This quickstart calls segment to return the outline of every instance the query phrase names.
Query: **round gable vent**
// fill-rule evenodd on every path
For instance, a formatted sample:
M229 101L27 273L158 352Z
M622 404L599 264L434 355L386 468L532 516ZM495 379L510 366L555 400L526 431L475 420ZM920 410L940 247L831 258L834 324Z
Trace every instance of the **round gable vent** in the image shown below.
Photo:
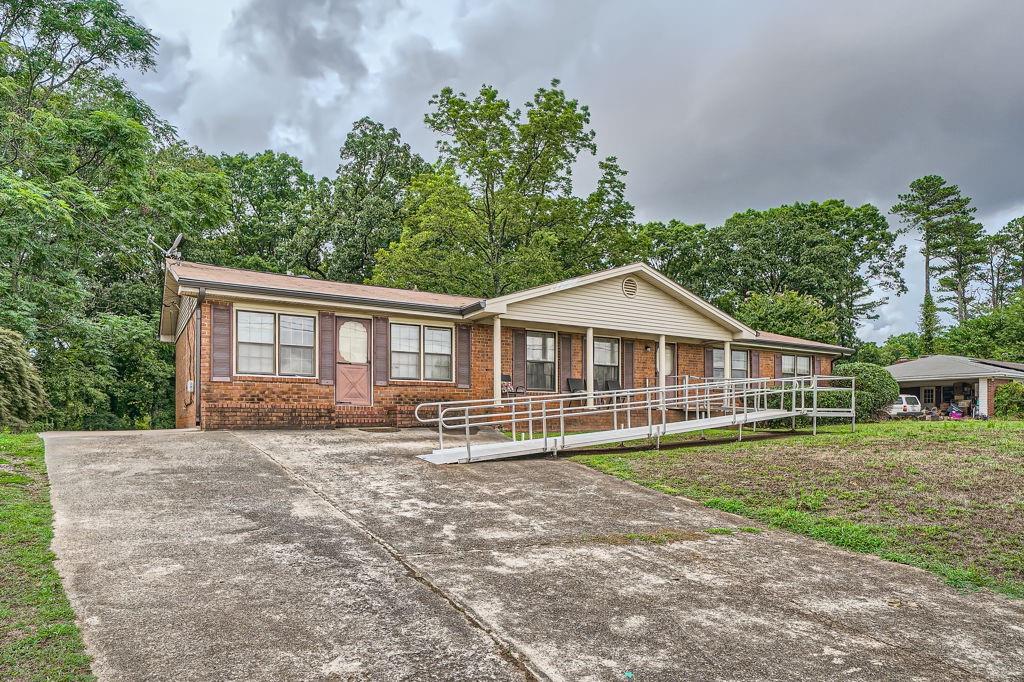
M627 277L622 282L622 290L625 296L632 298L636 296L638 289L638 283L633 277Z

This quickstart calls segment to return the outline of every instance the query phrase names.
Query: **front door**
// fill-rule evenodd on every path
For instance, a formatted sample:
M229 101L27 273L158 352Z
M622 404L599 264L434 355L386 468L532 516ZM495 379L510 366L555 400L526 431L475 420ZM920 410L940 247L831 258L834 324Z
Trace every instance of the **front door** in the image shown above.
M335 386L336 390L336 402L340 404L363 405L371 405L370 360L369 348L370 332L370 320L354 318L345 318L340 316L336 318L337 328L337 358Z

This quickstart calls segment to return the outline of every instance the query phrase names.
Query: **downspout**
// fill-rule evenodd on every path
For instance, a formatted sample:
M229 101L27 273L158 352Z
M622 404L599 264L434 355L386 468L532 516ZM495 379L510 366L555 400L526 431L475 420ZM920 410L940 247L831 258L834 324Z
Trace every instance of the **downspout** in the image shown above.
M195 380L194 385L195 391L196 419L196 426L201 426L201 354L202 349L201 342L202 304L206 295L206 289L202 287L198 290L194 327L195 341L194 345L195 351Z

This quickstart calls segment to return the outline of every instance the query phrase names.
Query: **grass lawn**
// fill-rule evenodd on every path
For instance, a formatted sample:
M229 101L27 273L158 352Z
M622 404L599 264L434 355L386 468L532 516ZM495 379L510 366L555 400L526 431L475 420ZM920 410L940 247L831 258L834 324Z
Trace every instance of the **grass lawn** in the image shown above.
M70 606L53 563L54 556L49 547L52 536L52 514L41 439L34 435L11 435L0 432L0 680L92 680L89 661Z
M848 548L931 570L959 587L985 587L1017 597L1024 598L1024 422L998 421L928 422L901 421L858 425L856 434L846 425L821 427L818 436L800 435L787 438L686 448L583 454L572 458L590 467L665 492Z

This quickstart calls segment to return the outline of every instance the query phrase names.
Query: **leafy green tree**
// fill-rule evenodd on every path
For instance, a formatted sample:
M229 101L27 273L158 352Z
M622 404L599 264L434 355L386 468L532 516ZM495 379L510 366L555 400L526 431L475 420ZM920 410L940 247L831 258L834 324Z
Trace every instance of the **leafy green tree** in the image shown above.
M226 225L209 235L208 258L212 263L256 270L283 272L289 269L292 260L285 245L296 231L315 183L313 176L303 170L301 161L292 155L268 150L254 155L239 153L231 155L222 154L215 162L228 179L230 187L230 217Z
M649 222L639 227L639 238L647 254L646 260L654 267L690 291L729 311L734 311L738 302L736 293L728 289L728 281L723 259L726 247L719 238L717 231L709 229L703 224L689 224L676 220L665 222Z
M447 87L431 99L432 110L424 120L439 137L439 160L433 172L419 176L409 189L409 211L400 240L381 252L372 277L373 283L492 297L596 269L622 264L636 257L631 206L624 200L623 172L613 157L600 163L601 177L594 192L582 199L573 195L572 172L581 152L597 153L588 107L568 98L553 80L550 88L539 88L523 109L515 109L491 87L485 86L472 99Z
M1005 305L1014 286L1016 251L1020 251L1019 247L1015 248L1010 236L1004 230L996 234L983 237L985 252L985 261L982 265L980 277L984 290L984 298L983 305L988 310L997 309Z
M959 323L967 319L974 297L975 286L982 277L983 267L988 257L986 238L983 226L964 213L941 223L933 236L932 251L937 263L934 269L937 276L939 289L946 294L940 299L949 306L945 309L952 313Z
M879 346L876 342L864 342L856 345L854 354L850 358L850 362L863 362L881 365L887 365L891 363L885 361L886 357Z
M971 318L949 329L936 340L937 352L974 357L998 359L1017 362L1024 362L1024 291L1018 291L1011 297L1006 305L989 313Z
M906 288L900 272L906 249L896 245L896 236L890 229L884 216L872 205L853 207L840 200L828 200L823 202L798 203L761 211L752 209L732 216L717 231L717 237L726 248L722 249L722 271L727 274L726 289L747 294L755 292L774 294L793 291L819 299L827 307L835 309L840 341L845 345L852 345L859 321L877 318L876 310L888 300L884 292L903 293Z
M922 337L913 331L889 337L879 349L881 356L879 364L889 366L902 359L915 359L921 357L924 353Z
M919 326L920 354L933 354L935 351L935 340L941 332L941 327L938 316L938 309L931 294L926 292L921 308Z
M1012 419L1024 419L1024 384L1013 382L1015 383L1006 384L997 388L994 397L994 414L998 417Z
M899 195L899 201L889 211L901 217L903 223L909 230L919 233L922 243L921 253L924 259L925 294L931 294L932 263L934 244L937 233L947 221L957 216L971 216L975 210L970 205L970 198L963 196L958 186L947 184L945 179L937 175L928 175L910 182L909 192Z
M1010 280L1017 280L1009 286L1010 290L1024 290L1024 242L1024 216L1012 220L1000 230L999 235L1006 242L1010 257L1009 267L1015 274Z
M18 429L23 428L43 413L48 406L42 381L32 362L21 335L13 331L0 328L0 428L6 427Z
M789 291L779 294L768 295L755 292L740 304L736 312L737 318L755 329L833 344L838 343L839 329L835 319L835 310L824 306L814 297Z
M382 124L364 117L355 123L340 151L341 162L333 179L322 179L309 191L307 200L308 214L300 222L297 232L287 245L294 266L318 277L342 281L366 281L371 277L378 251L399 240L406 215L406 194L413 178L430 170L430 166L404 142L396 128L386 129Z

